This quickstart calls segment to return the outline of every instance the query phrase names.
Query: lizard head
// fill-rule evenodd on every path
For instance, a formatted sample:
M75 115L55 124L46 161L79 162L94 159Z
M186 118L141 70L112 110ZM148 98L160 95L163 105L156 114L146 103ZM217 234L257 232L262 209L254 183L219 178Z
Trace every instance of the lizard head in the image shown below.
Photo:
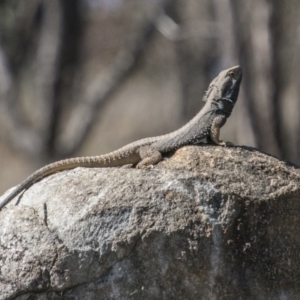
M239 92L239 88L242 80L242 70L240 66L236 66L225 70L221 71L217 77L212 81L207 90L204 96L203 100L208 102L212 105L217 109L217 113L224 114L228 117L230 115L233 108L238 97Z

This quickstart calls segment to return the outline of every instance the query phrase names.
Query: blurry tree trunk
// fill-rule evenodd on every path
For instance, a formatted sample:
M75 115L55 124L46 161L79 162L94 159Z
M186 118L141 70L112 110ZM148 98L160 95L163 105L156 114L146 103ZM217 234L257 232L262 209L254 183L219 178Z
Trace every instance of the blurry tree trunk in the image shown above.
M59 47L59 52L57 56L57 64L55 80L53 86L53 96L49 113L49 123L47 132L47 136L45 144L45 150L49 157L53 156L57 156L56 150L56 142L59 131L63 125L63 121L62 119L64 116L63 112L66 108L68 111L73 103L74 96L78 89L76 85L79 74L78 70L81 70L81 63L80 58L82 43L82 37L84 28L81 11L81 0L60 0L62 20L62 28L61 39Z
M249 114L251 123L256 139L256 143L259 148L270 153L281 156L281 150L275 132L275 118L276 114L274 106L271 99L272 86L272 80L271 63L270 58L273 50L270 46L269 41L269 32L268 28L270 12L266 1L262 0L248 1L241 2L237 0L231 0L231 5L233 14L234 26L234 30L238 52L239 60L244 70L243 86L245 93L246 106Z
M300 5L299 1L292 0L287 2L275 0L269 1L271 13L270 32L273 52L272 59L272 70L273 82L272 99L274 108L276 112L275 118L276 124L276 129L277 138L282 150L282 158L291 160L300 164L300 120L299 116L300 106L300 88L299 83L300 71L300 59L299 55L300 43Z

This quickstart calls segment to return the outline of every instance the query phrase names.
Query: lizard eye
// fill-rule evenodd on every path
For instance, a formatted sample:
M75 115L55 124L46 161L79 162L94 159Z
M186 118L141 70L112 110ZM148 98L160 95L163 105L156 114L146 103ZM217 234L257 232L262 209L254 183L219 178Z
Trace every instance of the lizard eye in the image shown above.
M232 70L228 71L229 72L225 75L232 77L234 77L234 72L235 71Z

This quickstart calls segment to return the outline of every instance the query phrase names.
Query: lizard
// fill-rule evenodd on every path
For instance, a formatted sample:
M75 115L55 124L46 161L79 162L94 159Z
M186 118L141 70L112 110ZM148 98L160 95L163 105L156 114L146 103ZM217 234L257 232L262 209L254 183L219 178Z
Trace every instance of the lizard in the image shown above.
M213 79L203 97L205 103L203 107L193 119L179 129L168 134L155 137L145 138L131 143L119 149L104 155L85 157L70 158L51 163L37 170L14 189L0 204L0 210L20 193L27 189L37 181L45 177L60 171L72 169L78 167L103 168L110 167L133 166L140 169L150 167L156 164L162 160L164 154L174 151L182 146L198 144L205 138L217 145L224 146L232 145L232 143L224 142L219 139L220 129L226 122L230 115L237 100L242 79L242 70L240 66L237 66L221 71L217 77Z

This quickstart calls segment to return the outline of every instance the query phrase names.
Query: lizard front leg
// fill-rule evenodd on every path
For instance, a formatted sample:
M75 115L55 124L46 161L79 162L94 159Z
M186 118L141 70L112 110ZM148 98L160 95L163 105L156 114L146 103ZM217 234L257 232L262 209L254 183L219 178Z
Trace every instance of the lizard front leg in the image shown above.
M225 142L219 139L220 133L220 128L225 124L227 119L226 116L222 115L217 115L219 116L215 117L212 123L210 130L210 139L216 144L222 146L233 146L234 144L230 142Z
M136 168L143 169L141 168L146 168L150 166L152 166L162 160L162 153L157 150L150 147L144 146L146 147L141 147L139 150L139 154L142 160L137 164Z

